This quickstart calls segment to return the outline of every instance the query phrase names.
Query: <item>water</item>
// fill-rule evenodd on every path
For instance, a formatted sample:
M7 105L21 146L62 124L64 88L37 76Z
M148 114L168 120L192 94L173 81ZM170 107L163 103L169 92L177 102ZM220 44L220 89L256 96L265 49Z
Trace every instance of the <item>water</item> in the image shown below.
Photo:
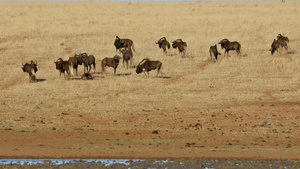
M229 168L256 168L260 169L269 168L280 168L289 169L300 168L300 161L292 160L279 161L275 160L258 160L222 159L0 159L0 168L4 167L6 168L20 166L20 167L29 166L36 166L39 168L48 168L52 166L58 166L76 168L109 168L107 167L116 168L146 168L150 169L159 168L201 168L206 169Z

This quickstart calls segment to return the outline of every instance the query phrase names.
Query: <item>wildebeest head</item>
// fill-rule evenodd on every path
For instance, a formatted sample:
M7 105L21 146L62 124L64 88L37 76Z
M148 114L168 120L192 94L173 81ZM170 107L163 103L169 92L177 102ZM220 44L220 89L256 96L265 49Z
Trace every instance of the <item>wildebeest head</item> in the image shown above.
M159 47L160 49L164 41L166 41L166 38L164 37L160 38L156 43L155 41L155 44L159 44Z
M223 49L225 44L230 41L226 38L224 39L222 39L218 44L222 45L221 46L221 49Z
M60 59L56 59L58 60L54 62L56 65L56 69L58 69L59 70L63 61L63 59L62 58L58 58Z
M116 49L120 49L123 48L123 42L121 42L121 40L117 35L114 43L114 47L115 45Z
M144 70L140 67L137 67L136 72L138 74L142 73L143 71Z
M86 58L88 56L87 53L80 53L79 55L75 54L75 56L73 56L78 58L78 64L81 65L82 65L84 58Z
M173 48L177 48L178 47L178 43L184 42L181 40L183 39L178 39L172 42L172 46Z
M37 71L37 63L33 61L29 61L28 63L24 64L22 62L22 68L23 72L27 72L29 75L30 82L35 82L36 78L35 79L35 74Z
M150 61L150 59L146 58L142 60L137 66L136 73L139 74L143 72L143 66L140 66L146 62L146 61Z
M117 64L119 64L119 60L122 59L119 55L116 55L112 58L114 58Z
M34 73L38 72L37 71L37 62L35 61L31 61L33 60L29 61L29 62L24 64L23 62L22 64L22 68L23 72L28 72L29 74L28 70L29 72L29 68L33 68L34 69Z

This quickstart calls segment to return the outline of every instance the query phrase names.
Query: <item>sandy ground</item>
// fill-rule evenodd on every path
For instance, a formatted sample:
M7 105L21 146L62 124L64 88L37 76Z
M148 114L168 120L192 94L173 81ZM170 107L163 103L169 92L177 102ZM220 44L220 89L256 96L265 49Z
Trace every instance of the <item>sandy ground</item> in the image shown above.
M227 158L300 160L300 132L299 128L300 112L300 58L298 48L300 44L299 22L300 12L300 1L284 2L270 2L1 2L0 21L0 56L2 61L0 65L0 157L4 158ZM134 60L136 65L145 57L163 62L163 77L155 78L156 72L151 70L149 79L142 74L136 74L134 68L126 69L120 64L114 77L112 68L107 68L107 75L101 73L101 59L114 56L116 52L113 44L116 36L132 39L135 45ZM53 62L60 57L66 60L70 57L81 52L92 54L96 57L96 70L91 70L94 80L80 80L80 76L83 72L83 67L79 66L79 75L67 80L60 78ZM224 50L218 49L222 54L216 62L211 63L208 48L224 38L240 42L242 47L242 56L237 56L234 51L229 52L230 57L224 56ZM178 56L178 49L170 49L168 55L164 55L155 42L164 35L170 41L180 38L187 42L188 46L186 56ZM279 32L290 38L290 49L279 54L271 55L269 51L272 42ZM22 72L21 64L33 60L38 62L37 83L28 83L28 74Z

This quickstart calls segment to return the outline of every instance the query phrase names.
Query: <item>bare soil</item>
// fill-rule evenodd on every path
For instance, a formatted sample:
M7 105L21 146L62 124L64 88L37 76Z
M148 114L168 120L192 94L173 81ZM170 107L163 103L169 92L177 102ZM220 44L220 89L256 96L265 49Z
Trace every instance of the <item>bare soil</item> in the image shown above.
M300 2L296 1L282 3L272 2L1 2L0 43L1 64L0 87L0 158L7 158L203 158L300 160L300 58L298 48L300 37L299 30ZM101 59L116 55L113 43L116 35L134 40L136 52L134 53L135 65L145 57L155 60L160 60L163 64L163 77L155 77L156 71L150 72L150 77L146 78L143 74L136 74L134 68L126 69L120 64L114 77L112 68L107 68L107 74L101 73ZM83 67L79 66L79 76L75 76L70 80L60 78L53 62L60 57L66 60L71 56L83 52L95 55L97 64L96 71L91 70L94 80L80 80L80 76L83 72ZM230 57L223 56L224 51L219 48L222 54L217 62L211 62L208 49L223 38L240 41L242 48L242 56L236 56L236 52L230 52ZM181 38L188 43L187 56L179 56L177 49L171 49L166 57L154 42L165 35L169 41ZM270 55L269 49L273 40L279 33L283 33L290 38L291 49L280 54ZM35 59L38 64L37 83L28 83L28 74L22 73L21 64Z

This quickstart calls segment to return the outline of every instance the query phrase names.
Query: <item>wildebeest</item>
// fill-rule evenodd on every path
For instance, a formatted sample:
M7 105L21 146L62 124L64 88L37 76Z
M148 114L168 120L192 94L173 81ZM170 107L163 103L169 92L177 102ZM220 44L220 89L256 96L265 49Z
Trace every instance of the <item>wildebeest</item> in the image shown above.
M36 73L38 69L37 68L37 63L33 61L28 61L30 62L23 64L22 62L23 69L22 67L23 71L23 72L27 72L29 75L29 82L35 82L36 80L35 73Z
M117 36L116 35L115 43L114 41L114 45L116 48L116 53L119 49L119 51L123 48L127 48L132 50L135 51L134 45L132 40L130 39L125 39L127 38L122 39Z
M278 40L274 39L271 45L271 49L270 49L272 56L276 50L277 51L277 55L280 51L280 47L281 49L280 42L279 44Z
M76 77L78 75L77 72L79 61L78 55L74 54L76 55L73 57L69 57L69 62L72 62L73 67L73 71L75 68L76 72Z
M134 65L133 64L133 54L131 50L129 49L122 49L121 51L123 58L123 68L124 66L124 62L126 62L127 66L128 69L128 62L130 59L130 66Z
M224 57L227 52L227 56L229 55L229 51L231 50L235 50L237 53L237 55L241 55L240 49L241 51L241 46L239 42L236 41L232 42L231 43L228 39L224 39L220 41L219 44L220 44L222 49L224 48L225 50Z
M143 72L147 76L145 72L147 72L149 78L149 71L157 69L157 73L156 77L161 71L161 76L162 74L161 70L162 64L161 62L157 60L155 61L151 61L150 59L146 58L142 60L137 66L136 73L139 74Z
M85 72L85 68L87 69L88 73L89 73L91 69L91 65L93 65L94 69L94 73L95 71L96 66L95 57L93 55L89 55L86 53L82 53L78 55L75 55L75 57L78 57L78 64L81 65L83 64L84 66L84 74Z
M286 37L280 34L278 34L277 38L278 42L283 49L284 47L287 51L289 48L289 41L288 37Z
M170 48L170 43L165 39L167 38L163 37L159 39L158 42L155 43L159 45L159 48L162 48L164 53L167 55L168 48L169 50Z
M187 48L187 43L182 41L182 39L178 39L172 42L172 47L176 49L177 47L179 51L179 56L181 54L185 55Z
M63 61L62 57L61 59L60 57L58 60L54 62L56 65L56 69L59 70L60 74L59 73L59 77L61 77L61 73L64 73L65 79L69 79L71 76L71 72L73 75L73 67L72 62L67 61ZM65 75L67 74L68 76Z
M116 55L112 58L107 58L109 57L104 58L101 62L102 70L102 72L106 72L106 67L113 67L114 71L114 74L116 74L116 70L119 64L119 60L122 58L118 55Z
M89 73L84 73L81 77L81 79L86 80L93 80L93 78L91 74Z
M219 54L220 55L222 54L218 52L217 48L217 44L215 44L215 45L210 47L209 52L211 57L211 61L213 61L213 56L216 62L217 59Z

